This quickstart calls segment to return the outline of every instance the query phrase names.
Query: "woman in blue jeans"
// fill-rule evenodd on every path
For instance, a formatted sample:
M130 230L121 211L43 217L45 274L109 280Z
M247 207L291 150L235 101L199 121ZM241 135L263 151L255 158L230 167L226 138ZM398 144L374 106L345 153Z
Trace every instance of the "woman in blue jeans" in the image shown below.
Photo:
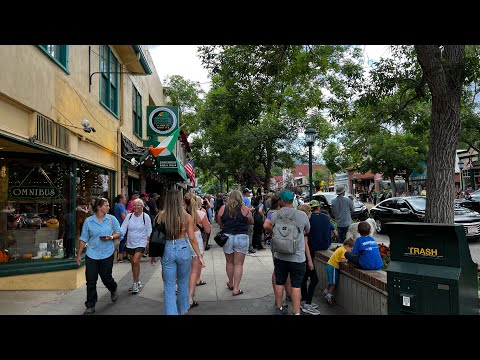
M159 213L155 219L157 223L165 223L166 239L167 237L164 253L161 259L162 271L162 275L164 283L164 311L166 315L172 315L187 314L190 307L188 287L191 267L191 255L190 251L189 240L202 266L205 267L205 263L199 248L197 240L194 234L194 223L192 217L182 208L182 195L179 190L169 189L166 194L164 206L164 210ZM175 294L175 284L178 283L178 295ZM150 258L152 263L155 262L155 258Z

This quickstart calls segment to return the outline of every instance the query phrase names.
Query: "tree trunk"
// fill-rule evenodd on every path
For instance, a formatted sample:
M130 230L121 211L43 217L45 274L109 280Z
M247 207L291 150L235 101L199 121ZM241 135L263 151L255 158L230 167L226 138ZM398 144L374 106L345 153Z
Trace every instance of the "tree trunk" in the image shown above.
M427 166L428 174L426 183L427 199L425 222L430 223L454 223L454 211L453 207L454 201L454 176L456 148L460 131L460 104L463 80L463 74L465 51L465 45L445 45L442 53L438 45L415 45L418 60L422 69L424 78L430 90L432 98L432 106L428 156L427 157Z
M396 188L395 178L395 174L393 174L392 176L391 174L390 180L391 178L392 197L398 196L395 194L397 193Z

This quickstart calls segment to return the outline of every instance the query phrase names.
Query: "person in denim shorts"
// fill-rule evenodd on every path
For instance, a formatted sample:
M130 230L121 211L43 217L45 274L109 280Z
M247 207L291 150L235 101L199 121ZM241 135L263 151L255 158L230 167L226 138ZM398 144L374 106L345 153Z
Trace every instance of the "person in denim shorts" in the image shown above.
M227 286L232 292L233 297L244 293L239 287L243 272L243 266L245 258L249 248L249 239L248 232L249 225L253 225L254 221L251 211L242 201L242 195L240 191L236 190L231 192L227 199L226 204L221 207L218 212L218 224L223 231L228 237L227 243L224 245L223 250L225 254L226 262L226 270L228 279Z

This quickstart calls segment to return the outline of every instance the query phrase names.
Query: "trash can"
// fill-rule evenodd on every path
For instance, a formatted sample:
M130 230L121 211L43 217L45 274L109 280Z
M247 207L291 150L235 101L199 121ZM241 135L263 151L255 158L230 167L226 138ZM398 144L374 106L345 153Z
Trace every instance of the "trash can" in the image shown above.
M464 230L463 225L438 224L403 222L390 222L389 226L390 248L391 261L388 266L387 271L388 315L408 314L421 315L454 315L463 314L478 315L478 289L477 266L472 260Z

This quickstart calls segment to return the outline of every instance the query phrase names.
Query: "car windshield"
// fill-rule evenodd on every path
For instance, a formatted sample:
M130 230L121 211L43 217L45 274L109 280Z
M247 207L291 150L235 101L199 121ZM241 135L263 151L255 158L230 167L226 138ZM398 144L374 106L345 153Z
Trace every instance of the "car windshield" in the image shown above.
M426 207L426 198L422 197L415 197L409 199L409 202L414 209L417 210L421 211L425 211Z

